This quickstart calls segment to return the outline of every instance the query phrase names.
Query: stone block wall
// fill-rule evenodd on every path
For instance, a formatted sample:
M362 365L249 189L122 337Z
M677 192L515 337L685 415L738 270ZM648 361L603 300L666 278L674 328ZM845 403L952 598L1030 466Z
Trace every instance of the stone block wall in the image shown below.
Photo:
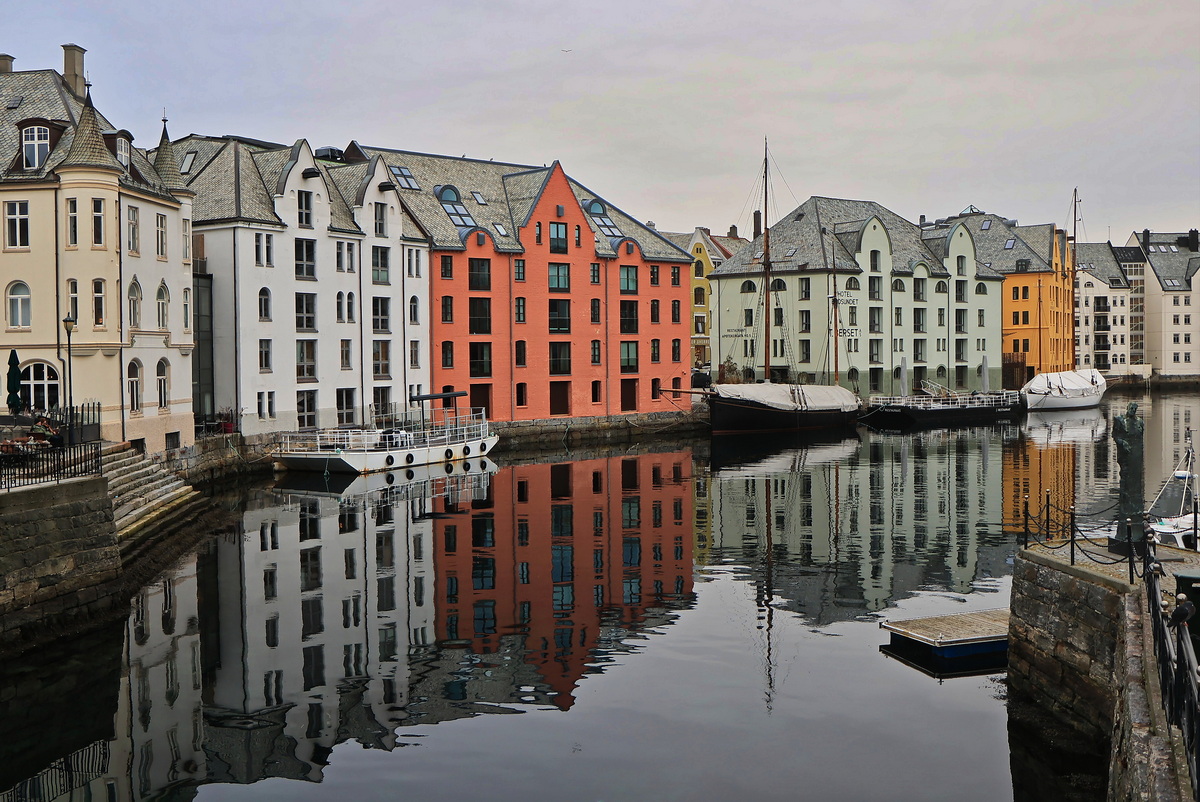
M1009 685L1014 695L1028 699L1087 738L1107 740L1111 733L1119 688L1118 677L1119 656L1125 630L1124 601L1131 588L1127 583L1029 551L1022 551L1014 565L1009 648Z
M108 611L113 605L112 590L120 576L121 560L113 523L113 513L104 477L90 477L49 485L39 485L0 493L0 641L15 641L44 635L38 629L61 629L77 618L88 618Z

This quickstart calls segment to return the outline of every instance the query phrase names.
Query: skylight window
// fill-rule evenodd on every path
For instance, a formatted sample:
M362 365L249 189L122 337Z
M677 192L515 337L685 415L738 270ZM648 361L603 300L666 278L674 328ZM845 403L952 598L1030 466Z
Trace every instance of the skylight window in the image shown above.
M461 201L461 197L455 188L451 186L440 188L438 195L440 203L456 227L463 228L470 228L478 226Z
M1173 279L1165 279L1164 283L1168 287L1179 287L1181 283L1177 280Z
M184 156L180 169L180 174L186 174L190 172L197 153L196 151L188 151Z
M764 251L760 251L755 254L754 258L757 259L761 259L764 255Z
M495 223L494 226L498 233L502 236L508 236L508 232L503 225L499 223Z
M23 96L19 95L12 95L7 102L6 108L10 110L18 108L24 100Z
M785 254L785 258L791 258L796 254L797 250L796 248L790 248Z
M1012 249L1015 244L1015 239L1009 239L1005 242L1004 249Z
M986 219L982 221L981 228L983 230L989 230L991 226L991 220Z
M1172 245L1168 247L1170 247L1170 251L1173 253L1178 253L1178 249L1176 245Z
M608 215L603 203L599 201L592 201L588 206L588 213L600 231L600 232L609 237L620 237L623 235Z
M420 189L419 185L413 176L409 168L400 166L392 166L390 170L394 177L396 185L401 188L414 189Z
M480 205L488 205L487 201L482 195L482 194L476 191L471 193L476 202Z

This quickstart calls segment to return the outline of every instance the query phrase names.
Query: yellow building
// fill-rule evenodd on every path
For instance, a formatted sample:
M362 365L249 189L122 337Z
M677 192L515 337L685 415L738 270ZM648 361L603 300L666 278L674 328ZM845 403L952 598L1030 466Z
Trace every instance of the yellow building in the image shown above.
M1036 374L1075 369L1074 322L1074 261L1066 232L1050 223L1021 227L1016 221L985 213L972 206L958 216L938 221L935 225L952 226L961 221L969 228L976 241L978 260L1004 276L1002 321L1004 372L1004 387L1017 389Z
M83 48L64 44L64 70L13 71L13 56L0 54L0 166L0 212L4 216L0 258L5 308L0 346L5 359L15 352L21 375L20 398L27 409L61 414L64 406L91 403L100 407L99 436L106 440L129 441L153 453L187 446L193 442L191 353L193 349L190 211L192 196L177 170L165 129L154 161L132 144L133 135L105 120L94 107L84 77Z
M693 367L699 367L712 363L712 353L709 336L711 329L710 288L708 275L749 241L738 237L736 226L731 226L727 236L713 236L709 228L699 226L691 233L673 233L661 232L663 236L692 256L693 264L691 283L692 296L691 311L691 354Z

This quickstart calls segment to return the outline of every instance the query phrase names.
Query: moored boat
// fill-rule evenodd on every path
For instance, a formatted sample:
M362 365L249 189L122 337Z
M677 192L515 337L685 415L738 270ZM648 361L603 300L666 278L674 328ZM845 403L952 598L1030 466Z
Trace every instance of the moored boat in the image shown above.
M1077 370L1038 374L1021 388L1021 395L1028 410L1054 410L1081 409L1097 407L1106 389L1106 380L1100 372L1094 369Z
M715 384L706 395L710 410L710 417L713 433L789 431L816 430L851 426L858 414L860 406L858 398L852 391L839 386L780 384L766 382L754 384Z
M979 392L955 392L934 382L926 381L922 384L923 394L911 396L875 396L868 398L860 421L871 426L928 427L936 428L988 423L1018 417L1023 411L1021 395L1016 391Z
M387 427L326 429L282 434L278 449L272 456L287 469L364 474L479 458L491 452L498 441L481 409L460 413L455 408L444 408L427 417L423 410L421 415L387 420ZM465 392L416 397L414 401L457 398Z

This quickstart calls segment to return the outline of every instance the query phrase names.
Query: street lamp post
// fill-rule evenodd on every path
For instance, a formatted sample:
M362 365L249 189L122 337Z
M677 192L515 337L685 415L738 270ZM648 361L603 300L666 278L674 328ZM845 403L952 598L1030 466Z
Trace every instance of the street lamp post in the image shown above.
M73 445L74 431L73 380L72 349L72 334L77 322L73 315L69 315L62 320L66 332L68 353L67 366L68 424L67 445Z

